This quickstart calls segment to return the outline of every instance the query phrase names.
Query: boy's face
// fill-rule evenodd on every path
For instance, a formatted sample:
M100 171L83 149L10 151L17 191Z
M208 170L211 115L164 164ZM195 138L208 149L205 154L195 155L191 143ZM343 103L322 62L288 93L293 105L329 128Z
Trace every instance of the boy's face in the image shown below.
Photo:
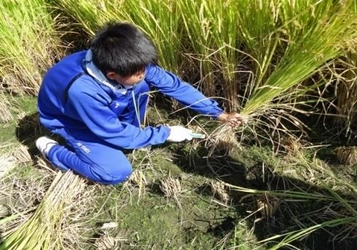
M107 74L107 78L111 80L113 80L122 85L127 86L131 86L135 85L143 80L145 76L145 70L132 74L134 75L124 77L114 72L108 72Z

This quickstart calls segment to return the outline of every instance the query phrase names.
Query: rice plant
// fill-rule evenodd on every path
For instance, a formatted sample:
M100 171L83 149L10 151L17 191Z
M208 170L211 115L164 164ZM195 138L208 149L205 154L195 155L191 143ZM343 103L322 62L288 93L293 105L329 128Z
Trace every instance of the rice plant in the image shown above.
M110 19L110 15L113 10L107 5L115 6L115 9L120 10L122 6L123 0L115 1L81 0L54 0L51 5L54 8L58 9L60 15L69 22L68 30L79 30L85 34L85 37L93 36L98 28ZM83 34L79 34L78 34L80 38L81 35L83 40Z
M309 77L325 64L341 55L345 43L356 38L356 19L354 14L351 10L352 1L347 1L337 4L333 1L285 1L281 3L279 19L282 24L277 31L282 35L278 38L286 40L285 45L279 49L284 49L283 53L277 61L274 69L263 83L258 82L254 86L247 102L241 111L244 116L253 116L262 115L269 110L280 109L281 105L288 104L295 97L306 93L310 89L316 88L316 86L302 86L301 83Z
M0 2L0 10L2 14L0 18L0 26L1 34L0 41L1 45L0 50L0 75L3 87L8 91L20 94L36 94L40 84L42 75L53 63L56 57L60 55L60 42L59 37L55 30L53 18L47 8L46 1L44 0L27 1L23 0L5 0Z
M353 130L356 119L357 91L357 56L356 52L351 52L346 54L346 56L337 61L331 68L331 73L335 76L336 82L336 97L337 101L336 106L336 115L334 118L335 127L339 128L337 132L341 133L343 132L348 141L347 144L353 140Z
M159 54L159 63L166 69L179 74L180 52L181 39L179 31L180 25L180 18L178 6L177 6L179 2L171 0L162 1L158 0L136 0L134 1L124 1L123 9L116 12L118 13L122 12L120 15L124 20L129 21L139 26L154 42ZM115 6L112 6L113 11Z
M216 96L218 88L222 91L225 98L228 100L227 105L229 109L237 109L238 101L236 97L239 87L236 83L239 57L237 34L239 30L236 20L240 5L237 1L216 1L206 0L194 1L184 0L178 2L179 8L178 8L183 26L182 31L183 46L182 50L187 56L192 58L198 65L200 75L200 79L198 84L208 96Z
M282 4L281 1L274 0L264 1L254 1L244 0L239 3L237 15L237 39L241 41L244 52L250 55L251 59L244 61L244 63L248 65L254 73L255 77L255 81L245 86L248 97L255 86L259 86L263 84L267 77L275 67L273 58L277 53L277 46L283 41L278 31L281 23L279 18ZM289 3L288 2L286 8L290 8Z

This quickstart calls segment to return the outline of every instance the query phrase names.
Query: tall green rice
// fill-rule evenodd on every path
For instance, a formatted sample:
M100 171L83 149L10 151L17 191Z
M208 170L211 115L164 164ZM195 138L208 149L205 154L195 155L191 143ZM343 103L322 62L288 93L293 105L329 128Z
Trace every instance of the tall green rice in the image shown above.
M330 0L322 1L316 1L303 0L294 2L286 1L282 2L279 8L279 19L282 25L275 33L279 33L279 51L282 52L268 78L263 82L259 82L254 85L252 92L246 104L242 110L242 114L248 116L264 114L268 109L279 108L282 102L286 104L290 100L298 95L307 92L306 87L301 90L296 88L301 83L313 74L323 65L333 59L341 55L345 43L357 37L356 27L357 23L356 15L351 10L352 1L346 1L338 4L334 1Z
M191 1L187 0L183 0L178 2L183 28L183 43L185 46L182 51L191 57L199 67L200 79L199 84L207 96L215 96L217 93L217 89L221 89L224 96L228 101L228 106L232 108L237 106L237 100L236 95L238 91L239 87L236 82L239 58L239 42L236 37L239 32L238 24L236 20L239 12L240 5L238 1L224 0L215 1L209 0Z
M0 76L2 80L2 84L9 90L21 94L28 93L35 94L39 87L42 75L53 63L55 58L61 54L60 44L61 43L55 30L53 18L49 12L45 0L36 0L32 1L18 0L3 0L0 4L0 10L2 14L0 18L0 29L1 33L0 40Z

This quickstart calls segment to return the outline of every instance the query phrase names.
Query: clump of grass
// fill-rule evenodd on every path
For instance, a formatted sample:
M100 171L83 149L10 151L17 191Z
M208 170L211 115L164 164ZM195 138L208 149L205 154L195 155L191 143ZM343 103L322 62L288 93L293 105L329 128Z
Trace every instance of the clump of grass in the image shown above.
M168 178L161 180L160 181L160 189L164 194L166 197L171 198L175 198L175 199L181 194L183 190L182 189L181 184L179 180L175 178L173 178L169 176Z

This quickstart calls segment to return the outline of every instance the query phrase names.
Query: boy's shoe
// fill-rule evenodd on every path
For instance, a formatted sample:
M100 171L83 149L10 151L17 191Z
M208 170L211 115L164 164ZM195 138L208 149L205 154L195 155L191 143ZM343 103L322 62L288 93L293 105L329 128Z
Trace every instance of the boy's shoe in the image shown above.
M58 144L56 141L49 138L45 136L41 136L43 137L39 137L36 141L36 146L41 153L43 157L47 160L48 160L47 156L49 152L50 149L54 146Z

